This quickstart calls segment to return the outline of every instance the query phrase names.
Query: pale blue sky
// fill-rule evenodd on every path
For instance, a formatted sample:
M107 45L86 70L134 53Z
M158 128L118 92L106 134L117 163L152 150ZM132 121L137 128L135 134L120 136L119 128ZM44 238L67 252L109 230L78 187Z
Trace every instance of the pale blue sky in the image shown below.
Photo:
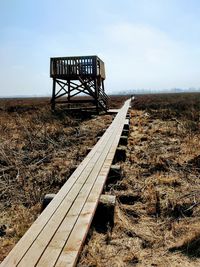
M0 96L25 95L46 95L51 94L52 81L49 77L49 58L55 56L92 55L97 54L105 61L107 78L105 83L107 92L116 92L134 89L145 88L160 89L176 87L200 87L200 0L194 0L84 0L0 0Z

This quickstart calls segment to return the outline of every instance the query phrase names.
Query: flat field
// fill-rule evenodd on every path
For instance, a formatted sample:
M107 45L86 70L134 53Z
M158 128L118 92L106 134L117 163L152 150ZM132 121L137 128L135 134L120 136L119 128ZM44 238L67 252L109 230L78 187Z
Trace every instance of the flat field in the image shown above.
M88 148L91 148L97 141L98 136L102 134L111 122L113 117L112 115L103 115L97 116L93 115L89 112L81 112L80 110L66 111L59 109L53 115L50 109L50 99L46 98L31 98L27 99L1 99L0 102L0 215L0 262L4 258L33 222L40 212L43 199L45 194L50 193L56 193L62 186L78 164L84 159L88 152ZM120 107L126 97L113 97L112 98L113 107Z
M137 96L132 105L126 162L121 162L122 170L122 177L106 187L106 193L116 195L117 201L113 228L102 229L93 224L77 266L200 266L200 170L200 94L149 95ZM16 100L0 100L0 248L0 261L4 258L40 213L41 203L45 194L57 192L72 172L75 166L80 163L87 153L88 147L93 146L97 139L105 130L112 120L113 116L109 115L92 116L79 111L68 114L60 110L56 114L51 113L48 99L36 99ZM111 102L113 109L119 107L126 97L111 97Z
M117 204L115 212L115 221L113 229L105 232L101 229L93 227L91 234L83 250L78 266L156 266L160 267L170 266L175 267L200 266L200 138L200 94L176 94L164 95L150 95L136 96L136 100L132 104L130 127L126 161L122 165L122 179L109 186L107 193L117 195Z

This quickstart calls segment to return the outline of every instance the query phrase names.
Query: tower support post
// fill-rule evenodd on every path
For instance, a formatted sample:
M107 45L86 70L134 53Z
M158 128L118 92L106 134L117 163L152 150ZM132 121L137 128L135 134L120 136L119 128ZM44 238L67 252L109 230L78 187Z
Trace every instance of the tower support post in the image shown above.
M55 111L55 101L56 95L55 97L56 91L56 80L54 77L53 81L52 96L51 103L51 107L52 111Z

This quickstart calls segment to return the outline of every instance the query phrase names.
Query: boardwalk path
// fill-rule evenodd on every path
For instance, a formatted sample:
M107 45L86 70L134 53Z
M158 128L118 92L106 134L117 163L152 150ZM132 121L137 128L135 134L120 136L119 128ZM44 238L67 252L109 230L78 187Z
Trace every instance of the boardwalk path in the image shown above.
M126 119L126 116L131 100L127 100L122 108L120 109L112 123L102 137L70 177L51 202L17 244L0 266L3 267L12 267L16 266L23 267L47 267L75 266L80 252L87 234L106 180L114 157Z

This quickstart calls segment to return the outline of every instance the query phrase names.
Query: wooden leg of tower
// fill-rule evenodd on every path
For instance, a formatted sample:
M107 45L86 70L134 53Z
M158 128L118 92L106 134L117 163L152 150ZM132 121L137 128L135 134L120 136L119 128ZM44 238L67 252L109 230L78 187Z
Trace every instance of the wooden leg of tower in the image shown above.
M104 93L105 91L104 84L104 80L102 78L102 89Z
M94 83L95 97L96 109L96 113L99 114L99 110L98 95L98 90L97 81L98 80L94 79Z
M109 106L107 95L105 93L104 81L102 78L101 82L102 90L105 95L105 100L106 110L110 109L109 108L108 106Z
M53 79L53 85L52 92L51 107L52 111L55 111L55 100L56 86L56 79Z
M68 108L70 108L70 92L71 94L70 89L70 80L67 81L68 85L68 89L67 98L68 104Z

